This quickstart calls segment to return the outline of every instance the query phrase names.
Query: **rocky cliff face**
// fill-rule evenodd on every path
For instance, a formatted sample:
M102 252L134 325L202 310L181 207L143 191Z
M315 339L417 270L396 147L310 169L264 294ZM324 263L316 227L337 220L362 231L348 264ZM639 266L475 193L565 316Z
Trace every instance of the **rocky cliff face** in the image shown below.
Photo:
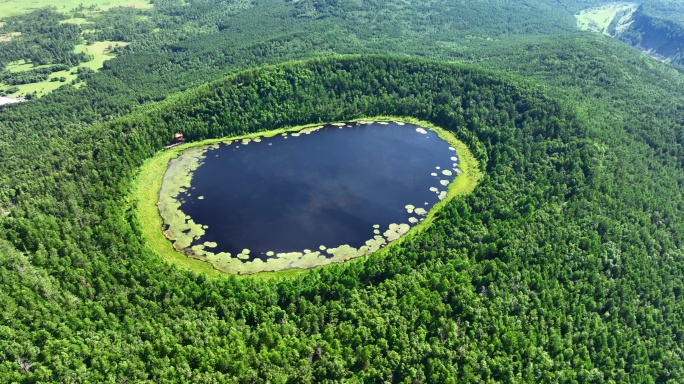
M673 20L678 11L670 9L666 9L657 0L642 4L622 2L609 3L602 6L584 10L576 15L578 28L613 36L641 50L647 54L663 62L684 65L684 23Z
M672 21L652 16L645 12L642 5L631 16L631 24L622 33L616 34L616 37L636 47L659 60L670 63L684 65L684 26Z

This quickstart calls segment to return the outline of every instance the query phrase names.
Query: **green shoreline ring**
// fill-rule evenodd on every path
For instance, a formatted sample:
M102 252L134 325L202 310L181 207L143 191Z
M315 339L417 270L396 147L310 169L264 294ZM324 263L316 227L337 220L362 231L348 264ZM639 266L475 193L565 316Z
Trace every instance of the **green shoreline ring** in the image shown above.
M212 264L186 256L175 250L171 241L166 238L162 232L163 222L158 210L157 204L163 178L169 161L187 149L226 141L260 137L267 138L280 134L299 131L303 129L333 123L315 123L293 127L289 127L237 136L231 136L188 143L160 151L141 166L138 175L133 182L129 199L129 204L135 213L147 246L166 261L186 270L212 277L246 276L263 278L295 276L319 268L342 263L334 263L317 266L308 269L292 268L272 272L266 271L249 274L238 274L217 270ZM482 172L479 163L466 144L457 139L452 133L431 123L410 117L375 116L348 120L347 122L367 121L372 122L402 122L416 125L433 131L455 148L460 160L459 167L462 172L448 186L446 198L433 206L423 220L412 228L404 235L377 251L367 255L361 255L343 263L363 260L372 254L385 252L425 229L432 223L437 212L454 197L471 193L482 178Z

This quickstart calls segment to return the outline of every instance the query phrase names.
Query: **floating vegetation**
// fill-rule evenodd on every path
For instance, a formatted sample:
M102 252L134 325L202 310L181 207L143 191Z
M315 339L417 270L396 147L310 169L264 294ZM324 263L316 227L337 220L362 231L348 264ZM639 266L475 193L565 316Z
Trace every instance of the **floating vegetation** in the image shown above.
M427 134L427 132L424 128L418 127L417 129L416 127L416 132L420 133L421 134Z
M458 161L458 159L455 155L454 157L451 157L450 160L454 161Z
M375 224L374 223L373 228L378 229L380 228L380 225L379 224Z
M245 138L241 140L241 143L244 145L248 145L252 140L249 138Z
M314 126L316 127L306 128L305 128L299 131L300 134L310 134L323 128L325 127L323 126Z
M204 196L198 196L197 199L199 200L203 200L204 198Z
M440 201L445 199L447 196L447 191L441 191L438 196L438 198Z
M383 125L387 125L390 123L386 122L378 122L378 124Z
M421 216L425 216L426 215L428 211L426 209L422 208L416 208L414 212L416 212L414 213Z
M450 181L448 180L440 180L440 184L443 186L448 186L450 183Z
M398 224L392 223L382 236L379 229L374 229L375 235L372 239L367 240L363 246L356 248L345 244L337 247L328 248L323 245L319 246L319 251L313 251L306 249L301 252L290 252L276 253L271 251L266 252L267 260L263 261L257 258L250 260L250 249L244 249L233 258L230 253L222 252L216 254L206 251L205 247L210 248L214 247L215 243L206 242L202 245L194 246L184 253L190 257L211 263L215 268L240 274L247 273L255 273L265 271L275 271L292 268L311 268L317 265L342 262L375 252L390 242L398 239L410 230L410 225L405 223ZM421 221L414 217L410 217L408 222L415 224ZM415 213L426 212L423 208L418 208Z
M404 122L400 122L398 121L394 123L401 126L405 125L405 123Z
M337 127L342 127L346 126L346 123L333 123L330 125Z
M383 233L387 241L393 241L397 239L407 232L411 227L407 224L404 223L400 224L396 224L394 223L389 225L389 229Z
M204 242L203 245L208 248L214 248L218 246L219 245L215 242Z
M431 176L436 177L439 175L435 172L433 172L432 174L431 172Z
M413 213L415 207L414 206L409 204L410 205L406 205L405 208L409 214Z
M265 261L257 258L250 261L242 261L249 259L249 255L242 253L233 258L227 253L192 255L192 257L209 262L218 269L229 271L240 274L282 270L292 268L311 268L318 265L332 263L339 263L374 252L387 244L387 240L381 236L375 236L358 249L347 245L343 245L332 248L326 248L319 251L292 252L276 253L270 251L265 254L270 258ZM405 228L401 227L397 229L401 231Z
M438 192L438 188L434 187L430 187L429 190L432 192L438 193L436 192Z
M196 223L180 209L183 199L178 197L190 188L193 172L200 166L208 147L202 148L192 148L184 151L182 155L169 161L160 192L157 206L160 214L168 228L163 232L166 237L173 242L173 247L177 250L189 248L194 240L199 238L205 233L203 225Z
M442 170L442 174L446 176L451 176L453 174L452 171L448 170Z
M438 170L439 170L442 168L439 166L434 167Z
M376 251L386 244L387 244L388 240L379 235L377 235L372 239L367 240L364 246L360 247L357 251L357 255L363 255L371 253Z

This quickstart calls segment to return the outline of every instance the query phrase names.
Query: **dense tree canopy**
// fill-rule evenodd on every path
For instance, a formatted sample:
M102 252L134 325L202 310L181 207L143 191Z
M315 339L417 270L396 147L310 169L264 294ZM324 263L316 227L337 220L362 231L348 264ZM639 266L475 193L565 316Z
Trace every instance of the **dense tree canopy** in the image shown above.
M532 87L473 69L426 62L362 56L291 64L240 73L132 115L51 140L50 159L15 177L13 207L4 221L3 237L30 254L30 262L16 250L6 261L5 273L15 281L18 272L32 267L51 276L37 286L24 279L14 283L28 295L11 295L7 313L15 322L25 316L25 329L14 329L6 338L4 374L16 379L46 377L64 380L84 369L91 380L122 379L265 378L322 381L355 377L372 381L527 380L572 380L679 377L681 356L667 346L676 344L683 310L678 302L681 271L665 267L679 258L681 201L640 192L659 204L660 214L647 216L638 196L622 196L612 175L628 171L602 144L593 141L574 114ZM125 202L127 187L141 162L161 147L173 132L181 127L191 140L316 121L329 121L382 113L416 116L454 131L486 165L486 178L471 197L456 199L446 207L433 227L384 256L370 257L366 262L325 268L289 280L207 279L167 267L141 243L131 206ZM30 373L23 376L17 358L35 363ZM24 307L36 300L47 309ZM68 355L69 363L56 359Z
M480 8L456 7L457 2L408 2L403 6L380 2L229 2L156 0L153 10L115 8L91 20L99 26L80 38L119 38L132 43L98 73L84 73L88 85L77 89L68 85L32 102L0 108L0 382L324 382L340 381L389 382L682 382L683 378L684 266L684 150L682 74L608 38L573 33L572 12L597 3L591 1L555 6L555 2L531 1L512 12L507 2L486 0ZM384 114L415 116L454 132L479 159L486 177L471 195L454 199L440 213L432 226L382 255L372 255L362 262L333 266L286 278L208 278L169 266L143 242L129 190L139 166L167 144L173 132L181 129L190 141L302 124ZM335 56L352 52L382 52L463 62L452 64L393 56ZM239 71L251 67L323 55L328 57Z

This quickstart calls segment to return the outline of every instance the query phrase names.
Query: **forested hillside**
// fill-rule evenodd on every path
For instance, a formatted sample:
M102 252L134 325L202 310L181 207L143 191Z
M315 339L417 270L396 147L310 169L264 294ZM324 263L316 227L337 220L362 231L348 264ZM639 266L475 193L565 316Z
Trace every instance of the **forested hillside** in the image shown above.
M81 38L116 39L129 43L97 73L87 73L80 88L68 85L30 102L0 108L0 382L578 382L683 382L682 324L684 320L684 199L684 94L681 73L609 38L575 31L574 13L599 2L452 2L228 2L164 0L147 9L115 8L97 15L98 28L78 27ZM129 192L138 167L166 145L177 129L193 140L313 123L389 114L421 118L453 132L476 154L486 176L471 195L455 198L440 212L433 225L383 254L370 255L365 261L327 267L285 278L210 278L169 266L144 243ZM55 52L52 63L68 60Z

